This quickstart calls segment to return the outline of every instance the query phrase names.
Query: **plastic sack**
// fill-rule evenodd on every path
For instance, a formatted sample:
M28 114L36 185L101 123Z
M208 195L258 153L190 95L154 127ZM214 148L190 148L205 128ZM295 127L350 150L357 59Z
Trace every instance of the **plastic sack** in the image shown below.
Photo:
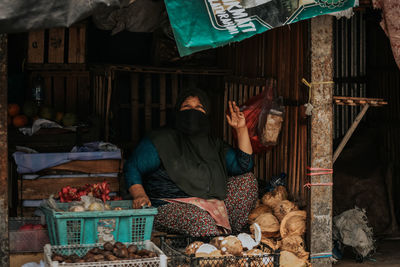
M260 142L265 146L273 146L277 144L278 138L282 127L284 112L284 107L282 103L282 98L275 98L270 106L269 103L265 102L265 107L263 107L261 112L259 116L258 125L258 133L260 138Z
M265 90L259 94L251 98L243 105L239 107L246 119L246 125L249 131L249 134L252 147L255 154L267 151L273 146L277 144L277 139L279 135L283 121L284 109L279 100L275 99L274 97L276 89L276 81L272 79L267 80L267 81ZM237 138L236 133L233 129L233 135L236 140Z

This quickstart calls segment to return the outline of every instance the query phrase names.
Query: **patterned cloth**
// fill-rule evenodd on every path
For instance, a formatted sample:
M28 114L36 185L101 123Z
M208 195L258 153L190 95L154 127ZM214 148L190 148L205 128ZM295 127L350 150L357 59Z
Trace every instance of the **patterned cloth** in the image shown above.
M228 214L224 201L216 199L204 199L196 197L189 198L166 199L164 199L168 202L173 203L185 203L189 204L194 205L208 212L215 221L216 225L226 229L227 232L231 231Z
M218 235L222 232L211 215L206 211L194 205L185 203L169 203L158 208L158 213L155 218L154 225L157 230L172 233L176 233L194 236L214 236ZM230 224L233 232L240 232L247 223L247 219L250 212L254 207L257 199L258 189L257 178L251 173L247 173L239 176L231 177L228 181L228 192L227 197L224 201L228 214Z

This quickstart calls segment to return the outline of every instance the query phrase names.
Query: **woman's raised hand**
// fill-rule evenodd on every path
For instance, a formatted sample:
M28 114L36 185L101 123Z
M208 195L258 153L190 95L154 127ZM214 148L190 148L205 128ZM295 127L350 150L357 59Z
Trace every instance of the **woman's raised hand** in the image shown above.
M234 101L229 101L229 108L230 112L229 116L228 113L226 116L228 124L235 129L238 129L246 127L246 122L244 114L240 110L239 108Z

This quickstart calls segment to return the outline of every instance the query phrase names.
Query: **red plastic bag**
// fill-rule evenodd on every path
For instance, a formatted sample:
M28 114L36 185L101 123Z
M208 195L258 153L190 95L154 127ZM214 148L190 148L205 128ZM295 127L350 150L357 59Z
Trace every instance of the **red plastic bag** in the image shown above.
M265 90L259 94L251 98L244 104L239 107L244 114L249 132L250 139L253 150L255 154L267 151L272 148L273 145L276 145L276 142L271 142L270 134L268 134L268 129L271 125L267 123L267 119L275 119L279 116L283 117L283 106L275 99L276 83L274 79L267 80L267 81ZM237 139L236 133L233 129L233 135L236 141ZM276 134L272 134L272 138L276 138ZM277 125L274 122L272 125Z

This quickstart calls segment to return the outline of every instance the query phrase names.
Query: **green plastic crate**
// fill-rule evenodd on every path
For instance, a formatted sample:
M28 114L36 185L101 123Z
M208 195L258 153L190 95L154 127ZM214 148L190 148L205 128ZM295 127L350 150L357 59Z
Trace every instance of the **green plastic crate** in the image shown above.
M58 203L58 207L63 211L56 211L46 206L42 206L41 208L45 215L49 233L50 241L52 245L90 244L117 241L126 243L137 242L142 242L145 240L150 240L153 226L154 217L157 213L157 208L136 209L132 209L132 201L128 200L126 201L112 201L106 202L113 208L120 207L124 210L91 211L79 212L67 212L72 203Z

